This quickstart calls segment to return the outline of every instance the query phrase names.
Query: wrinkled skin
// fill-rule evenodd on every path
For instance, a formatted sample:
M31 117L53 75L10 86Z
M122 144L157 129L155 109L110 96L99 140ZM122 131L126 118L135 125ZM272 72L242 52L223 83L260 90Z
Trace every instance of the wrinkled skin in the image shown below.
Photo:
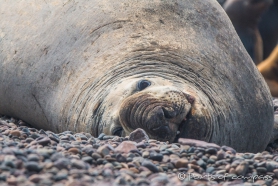
M20 118L37 127L58 132L69 130L76 132L89 132L96 136L103 132L109 135L127 135L136 128L142 127L152 138L171 142L180 137L192 138L230 146L240 152L244 151L255 152L264 150L270 139L274 117L271 97L266 84L244 48L224 11L215 0L188 0L125 0L121 1L101 0L70 1L66 2L51 0L10 1L0 0L0 42L0 113Z

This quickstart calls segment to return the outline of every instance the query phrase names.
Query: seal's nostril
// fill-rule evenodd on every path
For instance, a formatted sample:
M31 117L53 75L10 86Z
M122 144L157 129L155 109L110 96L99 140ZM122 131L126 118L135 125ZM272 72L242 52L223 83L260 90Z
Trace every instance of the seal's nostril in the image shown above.
M168 119L169 119L173 118L177 116L177 112L175 110L171 109L167 108L169 109L162 107L163 113L164 111L164 117Z

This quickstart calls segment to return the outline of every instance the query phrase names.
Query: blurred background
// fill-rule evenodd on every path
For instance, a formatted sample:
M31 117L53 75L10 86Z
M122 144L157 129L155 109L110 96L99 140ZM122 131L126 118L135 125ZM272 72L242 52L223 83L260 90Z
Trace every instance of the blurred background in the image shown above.
M278 97L278 49L277 45L278 39L278 0L218 0L219 3L223 8L225 10L231 21L244 46L257 67L262 74L266 81L270 89L271 93L273 97Z

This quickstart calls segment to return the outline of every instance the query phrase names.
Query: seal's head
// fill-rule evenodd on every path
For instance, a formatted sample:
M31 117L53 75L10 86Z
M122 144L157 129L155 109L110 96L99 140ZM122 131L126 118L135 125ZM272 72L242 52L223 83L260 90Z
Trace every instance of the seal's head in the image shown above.
M165 141L173 142L180 132L181 128L186 122L191 112L195 99L190 93L183 90L183 87L177 87L172 81L159 77L146 77L142 78L134 78L122 81L115 89L114 94L107 95L106 104L111 106L108 108L111 112L103 117L110 117L110 124L107 123L103 129L103 133L122 136L127 135L137 128L142 128L147 132L150 138Z

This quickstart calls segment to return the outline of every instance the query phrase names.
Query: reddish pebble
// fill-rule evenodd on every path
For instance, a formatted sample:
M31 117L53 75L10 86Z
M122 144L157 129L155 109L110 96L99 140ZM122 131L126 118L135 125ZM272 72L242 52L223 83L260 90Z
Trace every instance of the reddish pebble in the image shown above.
M36 183L40 182L42 178L39 176L41 175L35 174L31 176L30 175L29 179L31 182Z
M207 148L216 148L218 151L220 148L221 147L213 143L210 143L203 141L191 139L181 138L179 138L178 141L180 144L185 145L200 147Z
M138 150L136 146L136 143L134 142L129 141L125 141L121 143L115 150L115 151L125 153L131 152L129 151L133 150Z
M132 167L128 169L130 170L134 173L139 173L139 170L134 167Z
M73 154L79 154L80 151L78 151L80 150L74 147L72 148L71 148L67 151Z
M178 168L183 168L188 166L188 160L186 159L178 159L175 163L175 167Z
M11 176L11 177L7 179L8 186L9 185L17 185L17 181L15 177L13 176Z
M21 132L18 130L14 130L10 131L10 133L12 136L19 137L21 136Z

